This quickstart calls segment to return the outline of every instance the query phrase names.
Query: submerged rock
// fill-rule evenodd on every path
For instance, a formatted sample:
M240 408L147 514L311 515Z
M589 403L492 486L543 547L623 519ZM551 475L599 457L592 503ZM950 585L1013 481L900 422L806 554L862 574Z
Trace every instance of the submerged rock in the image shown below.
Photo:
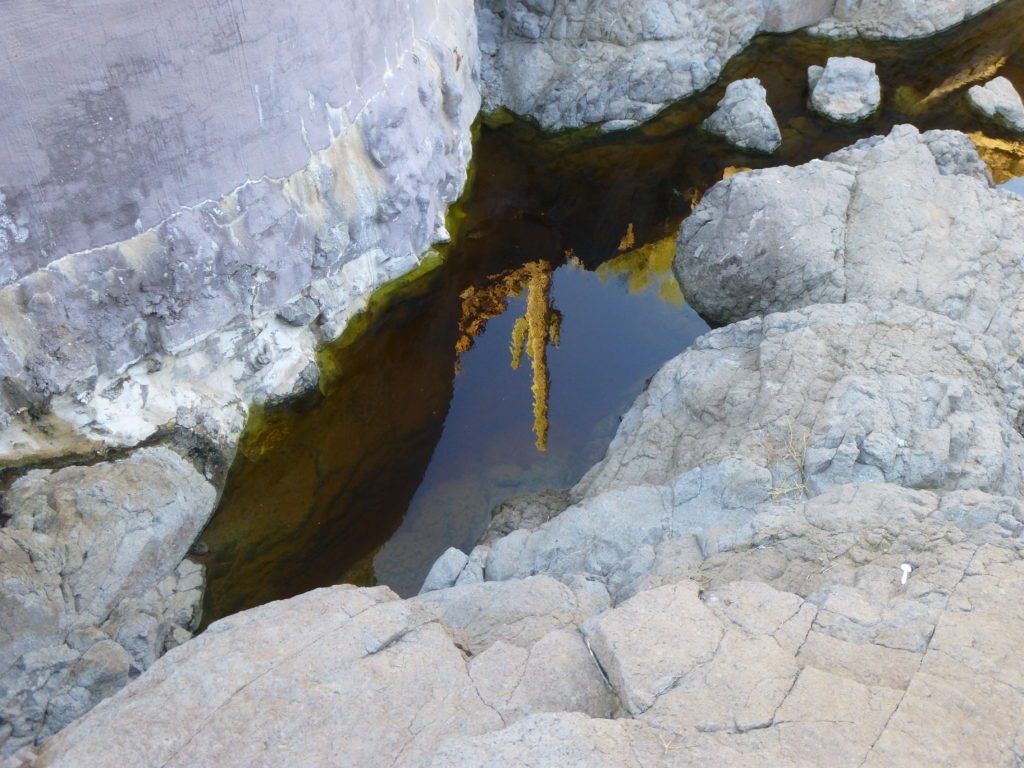
M716 110L702 125L705 129L724 138L741 149L771 154L780 146L782 138L777 121L766 99L766 92L757 78L749 78L731 83Z
M972 86L968 91L967 98L969 103L982 114L1007 128L1019 132L1024 132L1024 103L1011 82L1006 77L998 77L981 86Z
M828 59L825 67L811 66L808 70L811 109L837 122L846 123L856 123L868 118L877 111L881 103L881 88L874 64L854 57L833 57Z

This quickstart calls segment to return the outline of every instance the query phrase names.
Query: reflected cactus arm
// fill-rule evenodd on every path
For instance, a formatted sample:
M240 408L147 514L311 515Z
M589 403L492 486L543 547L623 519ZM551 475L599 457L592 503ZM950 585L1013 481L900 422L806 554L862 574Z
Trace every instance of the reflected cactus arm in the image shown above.
M520 317L516 321L513 327L510 346L511 358L511 368L517 370L520 364L523 350L526 342L529 328L526 317Z

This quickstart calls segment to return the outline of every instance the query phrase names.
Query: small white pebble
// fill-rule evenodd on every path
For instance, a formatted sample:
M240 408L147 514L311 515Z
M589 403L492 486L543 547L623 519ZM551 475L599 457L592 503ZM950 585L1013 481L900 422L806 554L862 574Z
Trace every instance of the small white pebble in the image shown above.
M900 567L902 572L901 585L906 585L908 578L913 569L911 565L907 563L903 563Z

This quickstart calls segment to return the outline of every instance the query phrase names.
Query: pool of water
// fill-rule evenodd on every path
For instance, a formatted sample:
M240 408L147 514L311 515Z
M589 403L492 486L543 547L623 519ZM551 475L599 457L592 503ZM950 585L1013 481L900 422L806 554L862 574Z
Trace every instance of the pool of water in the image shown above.
M901 123L971 132L1000 183L1024 175L1024 146L1016 137L983 122L962 105L965 87L1001 73L1024 91L1024 0L1010 0L991 13L938 37L910 43L828 42L797 36L763 36L728 66L719 84L640 129L610 136L544 135L526 122L495 119L482 128L475 151L475 177L461 206L462 221L443 264L374 302L373 309L324 355L322 391L253 414L218 510L202 538L209 578L204 620L325 585L387 583L402 594L415 593L434 558L449 545L469 550L498 502L521 493L569 486L602 455L622 414L660 364L687 347L707 327L684 303L668 271L677 228L708 187L735 169L801 163ZM806 66L823 63L828 55L858 55L876 62L885 88L882 113L861 127L837 127L807 113ZM697 128L733 79L760 76L783 130L784 144L773 158L741 153Z
M536 424L532 386L536 362L525 356L517 371L511 367L510 339L517 320L526 316L528 296L510 296L507 311L492 320L462 359L441 438L398 530L373 557L375 577L403 594L416 593L431 562L450 545L470 550L489 520L488 510L512 495L570 486L603 455L623 413L663 362L691 344L708 327L687 305L658 297L659 282L630 291L629 273L590 272L572 261L551 271L550 306L562 315L558 348L550 344L545 358L549 384L546 400L546 445L543 451L536 448L543 426Z

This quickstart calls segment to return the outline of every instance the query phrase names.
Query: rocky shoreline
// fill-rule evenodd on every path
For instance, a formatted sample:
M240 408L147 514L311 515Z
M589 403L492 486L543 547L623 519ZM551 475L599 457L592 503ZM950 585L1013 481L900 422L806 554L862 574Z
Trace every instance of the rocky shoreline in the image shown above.
M416 267L429 245L445 237L442 217L462 187L479 100L473 9L457 0L440 3L388 68L387 86L288 177L251 179L219 199L188 205L136 236L24 269L0 289L1 452L7 465L126 447L123 458L26 473L4 490L0 611L0 766L383 765L821 765L1006 765L1024 756L1024 737L1015 720L1024 700L1013 659L1018 641L1024 523L1024 391L1021 365L1024 199L998 189L967 135L902 126L805 165L739 173L710 188L680 233L674 271L692 305L717 328L663 367L624 418L606 456L572 489L504 504L476 550L442 555L417 599L401 600L387 588L332 587L230 616L193 639L204 576L187 555L214 507L221 479L201 456L144 441L171 429L198 435L221 457L231 456L249 404L315 385L316 344L337 336L373 288ZM758 32L813 27L813 34L911 38L949 27L995 3L947 2L913 19L900 2L814 4L678 2L631 25L615 2L584 19L574 2L480 2L484 108L507 108L552 129L597 125L606 130L628 127L715 81L724 63ZM5 247L35 248L13 193L1 198ZM650 81L650 66L686 74L642 95L615 82ZM768 152L778 130L769 110L755 115Z
M1022 393L1016 318L986 294L1012 288L1005 273L986 279L982 265L1010 262L1024 224L1024 199L994 189L966 136L901 128L805 166L739 174L708 194L680 236L677 270L682 278L734 268L791 276L799 291L764 279L761 293L737 283L734 295L704 299L729 318L756 314L712 332L663 368L625 418L607 456L573 490L568 509L551 496L523 505L521 525L477 549L459 568L444 557L430 577L435 590L402 602L386 589L332 588L230 617L157 662L147 674L47 743L38 765L219 765L242 753L260 761L280 751L294 761L315 763L342 754L357 764L446 765L816 765L827 752L829 765L1002 765L1024 747L1014 714L1022 704L1012 661L1021 624L1024 440L1018 428ZM806 218L841 248L831 282L865 283L872 271L887 275L888 291L819 296L801 255L821 248L780 248L766 259L767 240L745 257L741 237L714 237L705 223L791 233L788 210L758 197L779 175L817 205L831 204L816 189L835 175L857 176L858 199L879 205L870 189L899 190L904 206L892 223L914 227L916 211L936 222L933 199L905 194L900 178L950 182L941 200L961 214L973 204L994 229L985 251L922 247L917 275L971 268L970 302L956 278L900 286L897 260L917 251L885 249L884 220L872 217L873 241L859 246L856 215ZM498 523L508 530L516 505Z
M546 131L597 125L604 131L627 129L653 117L666 106L707 88L717 80L727 62L760 33L783 33L806 29L811 34L830 38L911 39L934 34L954 26L998 4L999 0L941 0L923 5L912 0L872 0L868 2L840 0L744 0L725 4L712 0L670 0L650 6L636 6L616 0L583 3L573 0L481 0L478 5L482 69L483 106L486 111L505 109L538 122Z

